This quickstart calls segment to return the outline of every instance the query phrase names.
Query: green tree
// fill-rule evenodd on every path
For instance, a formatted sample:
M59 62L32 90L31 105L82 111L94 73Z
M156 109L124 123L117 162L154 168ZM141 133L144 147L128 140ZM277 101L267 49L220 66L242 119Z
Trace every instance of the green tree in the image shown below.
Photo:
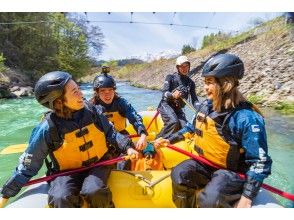
M187 44L188 45L183 45L182 50L182 55L184 55L190 53L194 51L195 51L197 50L193 47Z
M209 35L204 36L201 49L202 49L208 46L213 45L217 43L225 40L231 37L230 34L228 34L221 32L217 32L219 33L212 33Z
M67 18L65 13L0 13L0 53L2 52L6 59L5 63L10 67L19 69L29 75L33 78L37 78L41 75L49 71L56 70L63 70L68 71L77 77L81 76L87 73L93 60L89 56L89 48L94 45L90 43L95 41L96 49L96 53L101 52L103 44L99 44L103 39L103 34L99 32L97 28L93 31L87 27L85 21L79 22L79 20L72 21ZM94 34L96 30L100 35ZM95 35L95 40L92 39ZM82 23L85 25L80 25Z

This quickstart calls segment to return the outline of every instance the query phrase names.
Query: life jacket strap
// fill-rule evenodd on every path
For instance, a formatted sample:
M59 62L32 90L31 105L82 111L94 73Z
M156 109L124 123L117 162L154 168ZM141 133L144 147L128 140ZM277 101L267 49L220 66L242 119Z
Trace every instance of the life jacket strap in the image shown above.
M204 155L204 153L202 149L196 145L194 145L194 148L196 152L200 155Z
M98 161L98 157L96 156L94 157L93 157L87 160L82 162L82 166L85 166L86 167L92 164L93 163L97 162Z

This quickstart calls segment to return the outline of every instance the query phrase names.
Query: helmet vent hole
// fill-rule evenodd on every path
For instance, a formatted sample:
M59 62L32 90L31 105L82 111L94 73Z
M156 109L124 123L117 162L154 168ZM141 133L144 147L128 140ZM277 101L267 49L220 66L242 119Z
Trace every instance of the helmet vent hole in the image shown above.
M219 64L215 64L211 66L210 71L213 71L218 65Z
M50 84L51 86L58 85L60 84L60 80L54 80L56 81L52 81Z

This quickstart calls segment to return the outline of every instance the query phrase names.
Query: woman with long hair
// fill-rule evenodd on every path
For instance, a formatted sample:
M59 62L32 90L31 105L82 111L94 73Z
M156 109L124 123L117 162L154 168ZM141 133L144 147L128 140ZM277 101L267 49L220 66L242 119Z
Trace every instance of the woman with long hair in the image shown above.
M194 133L195 151L201 156L220 167L222 169L216 169L200 162L191 159L184 161L176 166L171 172L173 193L173 201L177 207L251 207L252 200L257 194L263 181L271 172L271 167L272 161L268 154L267 140L263 116L256 106L247 101L238 89L239 81L244 76L244 65L240 58L231 54L220 54L210 59L203 67L204 89L207 95L207 99L202 104L197 106L197 113L194 118L192 124L188 123L185 127L168 139L158 139L155 144L157 147L163 144L168 144L176 142L184 138L185 132ZM244 180L239 177L236 172L246 173L246 179Z
M109 144L118 149L126 152L130 155L134 154L138 157L138 152L133 149L131 139L118 133L103 114L94 106L83 100L83 96L79 87L68 72L55 71L46 74L39 79L35 86L34 90L37 101L42 105L51 110L46 114L44 118L34 129L30 138L28 147L20 158L19 163L12 176L4 185L1 191L2 197L6 199L15 196L30 179L37 174L45 160L48 171L47 174L53 174L64 171L89 166L96 162L110 159L112 156L109 151ZM112 194L107 185L107 180L113 167L111 166L93 167L87 171L70 175L57 177L49 183L48 200L49 207L81 207L84 200L87 201L90 207L113 207ZM49 156L51 161L46 158Z

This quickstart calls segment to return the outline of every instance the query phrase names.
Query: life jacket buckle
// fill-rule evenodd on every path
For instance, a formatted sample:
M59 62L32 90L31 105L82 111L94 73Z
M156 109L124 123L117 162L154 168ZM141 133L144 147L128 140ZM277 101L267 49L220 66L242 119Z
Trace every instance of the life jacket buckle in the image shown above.
M93 146L93 142L91 141L89 142L88 142L84 144L79 147L80 151L83 152L87 150Z
M87 127L84 127L82 128L78 131L76 133L76 137L80 138L81 137L89 133L89 131Z
M195 132L197 136L202 137L203 135L203 134L202 130L201 130L197 128L195 128Z
M82 162L82 166L86 167L92 164L93 163L97 162L98 161L98 157L96 156L94 157Z

